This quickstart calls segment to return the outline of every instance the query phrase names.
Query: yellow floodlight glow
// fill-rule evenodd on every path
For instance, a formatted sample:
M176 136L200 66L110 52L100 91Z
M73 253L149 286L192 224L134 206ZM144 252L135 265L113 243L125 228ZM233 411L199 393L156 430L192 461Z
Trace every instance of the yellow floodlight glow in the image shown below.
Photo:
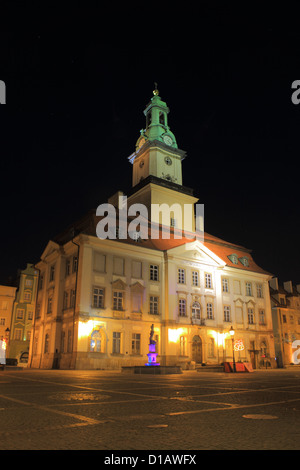
M78 328L78 337L79 339L84 338L90 336L93 331L93 330L98 329L102 326L103 327L104 326L105 328L105 324L98 321L90 320L89 320L85 322L83 321L79 321Z
M224 348L225 340L225 333L220 333L214 330L210 330L208 333L213 337L218 347L223 346Z
M174 329L169 328L168 331L168 336L169 342L177 343L179 340L180 336L183 336L181 335L186 334L186 328L182 328Z

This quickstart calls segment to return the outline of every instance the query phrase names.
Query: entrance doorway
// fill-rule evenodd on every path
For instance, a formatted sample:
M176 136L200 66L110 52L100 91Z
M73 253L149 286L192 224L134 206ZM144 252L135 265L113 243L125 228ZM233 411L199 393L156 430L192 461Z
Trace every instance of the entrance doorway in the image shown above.
M197 363L201 363L202 361L202 341L199 335L195 335L192 340L192 360Z

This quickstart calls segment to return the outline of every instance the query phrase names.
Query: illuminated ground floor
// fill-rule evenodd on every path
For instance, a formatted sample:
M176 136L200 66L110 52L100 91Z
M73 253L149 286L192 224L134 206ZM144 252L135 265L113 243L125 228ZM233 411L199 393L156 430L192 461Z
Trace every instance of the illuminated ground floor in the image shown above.
M156 343L157 361L162 365L180 365L184 370L193 368L203 364L221 364L226 361L232 361L234 353L235 361L250 362L253 368L270 367L276 367L273 337L271 331L263 331L240 329L234 330L234 336L230 335L230 326L215 328L193 324L179 324L173 321L143 321L142 319L108 318L95 317L86 319L81 318L74 322L54 322L44 325L37 325L28 367L48 369L54 368L61 369L113 369L117 370L124 366L144 365L148 360L150 330L153 323L153 339Z

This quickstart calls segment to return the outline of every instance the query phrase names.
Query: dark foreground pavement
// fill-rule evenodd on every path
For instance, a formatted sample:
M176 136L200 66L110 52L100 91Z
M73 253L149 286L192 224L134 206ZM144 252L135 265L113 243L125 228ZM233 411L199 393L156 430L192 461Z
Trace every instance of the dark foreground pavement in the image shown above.
M282 370L256 371L250 374L201 373L188 371L180 375L155 376L127 374L109 371L46 371L25 369L0 371L0 450L104 450L111 457L111 451L132 450L246 450L298 450L300 446L300 370Z

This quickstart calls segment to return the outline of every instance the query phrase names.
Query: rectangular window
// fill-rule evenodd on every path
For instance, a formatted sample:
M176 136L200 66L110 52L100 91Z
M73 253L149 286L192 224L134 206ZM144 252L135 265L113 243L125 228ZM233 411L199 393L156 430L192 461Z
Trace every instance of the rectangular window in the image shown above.
M78 257L76 256L73 257L73 263L72 270L73 274L75 272L77 272L78 266Z
M229 291L229 280L227 278L223 278L222 281L222 291L228 293Z
M252 308L248 308L248 323L250 324L254 324L254 312Z
M123 276L124 272L124 258L114 257L113 262L113 272L114 274Z
M259 312L259 323L262 325L266 324L265 323L265 311L262 309L260 309Z
M141 340L141 335L137 333L133 333L132 336L132 354L140 354Z
M208 273L205 273L205 288L207 288L211 289L212 287L212 275Z
M113 332L113 339L112 352L115 354L120 354L120 351L121 333L117 332Z
M24 309L17 309L16 316L17 319L19 320L23 320L24 318Z
M263 288L262 284L258 284L256 285L257 291L257 297L259 298L263 298Z
M210 357L214 357L215 355L215 345L214 338L210 338L208 344L208 356Z
M39 318L40 318L41 312L41 303L37 303L36 308L36 317Z
M47 353L49 352L49 346L50 338L48 333L45 334L44 348L44 352Z
M100 308L104 308L104 288L100 287L94 287L93 290L93 307Z
M71 308L75 307L75 290L73 289L71 289L70 296L70 306Z
M39 282L38 287L40 291L43 287L44 276L45 275L41 274L39 280Z
M226 322L230 322L230 306L224 306L224 321Z
M52 266L50 268L50 273L49 280L50 282L54 281L55 272L55 268L56 267Z
M65 275L66 277L70 275L71 271L71 263L70 259L68 259L66 260L66 264Z
M26 279L25 282L25 286L28 287L32 287L33 283L32 279Z
M142 299L142 294L140 293L135 292L133 293L132 294L132 312L134 312L141 313Z
M113 309L116 310L123 310L123 292L119 291L114 291L113 294Z
M24 294L24 301L31 302L32 297L32 293L29 291L25 291Z
M158 308L159 300L158 296L150 296L150 314L154 315L158 315L159 313Z
M27 316L28 320L32 320L33 318L33 310L28 310L27 312Z
M94 271L102 272L104 273L105 271L106 259L105 255L96 252L94 255L94 263L93 267Z
M252 296L252 284L250 282L246 282L246 295L248 296Z
M176 219L174 218L170 218L170 226L172 227L176 227Z
M235 309L236 321L238 323L243 323L243 320L242 307L238 306L237 305Z
M158 270L158 266L156 265L150 265L149 270L150 268L150 280L154 281L158 281L159 278L158 273L159 275Z
M192 271L192 285L195 286L199 286L199 272L197 271Z
M186 300L184 299L179 299L179 316L186 316Z
M187 340L185 336L180 336L180 355L182 356L186 356L186 346Z
M185 269L179 268L178 271L178 283L181 284L185 284Z
M207 303L207 319L213 319L213 304L211 303Z
M63 305L63 309L67 309L69 306L69 296L68 292L65 291L64 294Z
M47 309L47 313L52 313L52 296L49 296L48 301Z
M132 261L132 274L131 274L133 278L140 279L142 278L142 263L139 261Z
M286 316L285 314L282 314L282 317L283 323L287 323Z
M22 329L15 329L14 335L14 339L18 341L21 341L22 339Z
M5 326L5 318L0 318L0 326Z

